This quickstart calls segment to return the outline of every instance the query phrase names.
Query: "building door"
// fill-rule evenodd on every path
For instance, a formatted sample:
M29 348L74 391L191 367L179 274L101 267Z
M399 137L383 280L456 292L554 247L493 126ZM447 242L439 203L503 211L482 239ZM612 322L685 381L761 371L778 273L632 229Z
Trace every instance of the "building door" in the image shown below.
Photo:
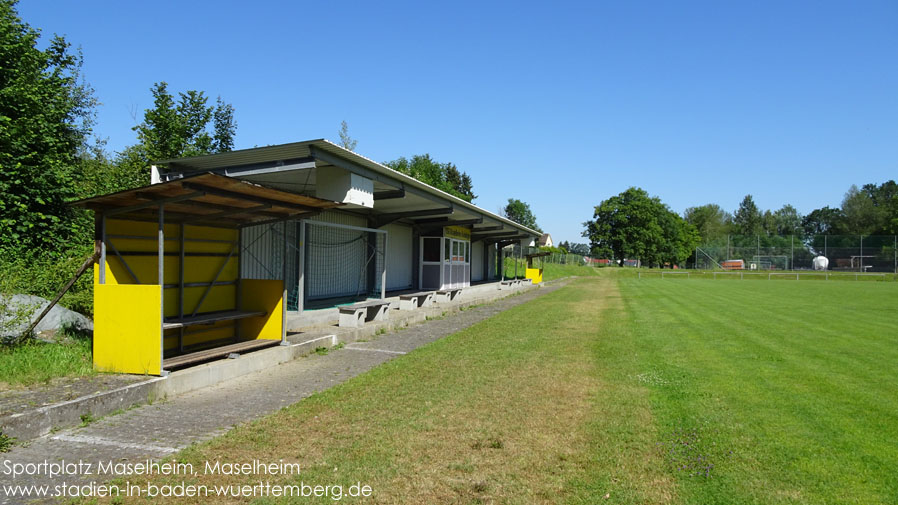
M450 272L450 279L448 279L447 287L453 289L458 289L466 287L470 285L470 242L461 240L451 239L446 239L451 241Z

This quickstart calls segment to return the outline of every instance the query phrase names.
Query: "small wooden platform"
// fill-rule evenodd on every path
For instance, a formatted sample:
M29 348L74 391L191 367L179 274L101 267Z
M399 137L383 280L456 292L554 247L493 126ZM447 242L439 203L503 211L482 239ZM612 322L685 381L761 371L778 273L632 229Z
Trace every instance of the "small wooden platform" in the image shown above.
M280 344L280 340L259 339L241 342L173 357L163 360L163 369L167 370L227 356L233 353L239 353L252 351Z
M181 318L170 319L162 325L164 330L170 329L174 329L192 325L209 324L220 321L231 320L263 316L267 313L263 311L238 311L228 311L204 314L200 314L196 316L189 316Z

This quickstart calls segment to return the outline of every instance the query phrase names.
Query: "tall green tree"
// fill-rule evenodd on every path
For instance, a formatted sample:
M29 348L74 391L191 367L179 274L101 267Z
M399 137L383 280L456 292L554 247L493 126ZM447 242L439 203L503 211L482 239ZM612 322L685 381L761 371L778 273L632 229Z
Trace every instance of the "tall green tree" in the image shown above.
M802 230L802 222L803 218L796 208L789 204L786 204L778 210L772 213L773 217L773 233L781 236L800 234Z
M422 155L415 155L410 158L401 157L392 161L384 162L386 166L469 202L473 201L477 197L473 192L473 186L471 178L467 173L459 171L453 163L439 163L428 154Z
M686 260L701 240L697 228L672 211L656 197L650 197L647 192L639 188L631 187L625 191L600 203L595 209L593 221L585 223L587 228L583 235L589 238L592 251L605 257L613 257L619 261L626 259L638 259L645 265L677 264Z
M91 88L81 80L82 57L79 51L72 51L69 43L61 36L51 38L46 49L38 49L40 33L18 17L15 0L0 0L0 196L0 249L3 254L13 254L18 251L59 251L76 232L69 217L73 214L65 203L75 195L75 177L80 153L85 149L94 119L96 102Z
M708 244L725 240L727 235L731 233L733 216L717 204L707 204L700 206L687 208L684 212L684 217L685 221L693 225L698 231L701 237L702 243Z
M135 156L147 165L154 161L179 157L203 155L229 151L233 148L236 129L233 107L218 98L215 106L207 105L208 98L203 91L190 90L180 93L177 101L169 91L167 83L163 81L153 85L151 90L154 100L153 107L145 110L143 122L135 127L139 142L130 155Z
M537 231L542 232L537 223L536 218L528 204L518 199L509 198L508 202L501 212L508 219L522 225Z
M756 235L761 233L762 229L762 215L750 194L745 196L734 215L733 220L736 233L743 235Z
M802 220L802 228L807 236L827 234L835 233L839 228L842 218L841 209L826 206L820 209L816 209L807 215Z
M841 207L842 215L842 232L848 234L859 234L864 235L871 234L877 230L879 222L883 220L877 207L868 192L862 191L855 185L852 185L846 193L843 199Z

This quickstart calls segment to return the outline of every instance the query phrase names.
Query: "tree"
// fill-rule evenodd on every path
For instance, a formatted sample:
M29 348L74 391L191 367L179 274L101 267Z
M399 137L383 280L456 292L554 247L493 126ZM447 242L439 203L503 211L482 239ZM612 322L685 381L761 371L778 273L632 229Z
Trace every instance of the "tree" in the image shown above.
M716 204L707 204L697 207L693 207L687 208L684 212L684 217L685 221L691 224L698 230L703 244L717 242L725 238L731 231L733 218L731 214Z
M341 127L339 131L340 145L347 150L354 151L359 141L351 138L348 132L348 124L344 119L341 123Z
M622 193L606 200L595 207L594 220L586 222L587 228L583 235L589 238L592 251L606 257L612 256L619 261L626 259L636 259L647 265L677 264L687 259L700 240L698 229L673 212L656 197L650 197L647 192L639 188L631 187Z
M868 193L860 190L856 185L852 185L846 193L843 199L841 208L842 212L842 224L844 228L842 232L850 234L872 234L878 227L879 213L874 201Z
M778 235L793 235L802 231L802 216L791 204L785 204L783 207L773 213L774 233Z
M60 250L75 233L69 218L73 212L65 204L74 194L74 181L80 153L85 149L94 119L96 102L91 88L81 80L80 71L83 59L80 52L72 52L69 44L63 37L54 36L45 50L37 49L40 33L19 18L13 0L0 0L0 195L0 249L3 255L12 255L19 251Z
M872 218L876 220L874 234L883 235L891 235L898 234L898 183L892 180L883 183L878 186L874 184L867 184L862 187L861 191L868 195L873 204L875 212Z
M754 202L751 194L745 196L734 215L733 221L737 233L743 235L756 235L760 233L762 229L762 216L757 206Z
M582 243L569 243L566 248L570 254L581 255L585 256L590 254L590 249L589 245Z
M841 210L837 208L832 208L826 206L820 209L816 209L803 218L802 223L802 228L807 236L834 233L840 225L842 218Z
M230 104L223 102L220 96L218 96L216 102L213 120L214 124L213 145L213 152L227 152L233 150L235 143L234 139L236 135L237 124L234 118L234 107Z
M143 122L135 127L139 142L128 155L139 158L147 167L152 161L188 156L194 156L229 151L233 148L236 129L233 107L218 98L214 107L207 104L208 99L203 91L190 90L185 93L179 93L178 101L168 92L167 83L163 81L155 84L151 89L154 99L154 107L145 110Z
M436 161L428 154L414 156L410 159L403 157L384 163L386 166L469 202L477 197L473 193L472 181L468 173L460 172L453 163L440 163Z
M521 200L509 198L507 205L502 209L502 214L508 219L524 226L540 232L542 231L537 224L535 215L532 212L529 205Z

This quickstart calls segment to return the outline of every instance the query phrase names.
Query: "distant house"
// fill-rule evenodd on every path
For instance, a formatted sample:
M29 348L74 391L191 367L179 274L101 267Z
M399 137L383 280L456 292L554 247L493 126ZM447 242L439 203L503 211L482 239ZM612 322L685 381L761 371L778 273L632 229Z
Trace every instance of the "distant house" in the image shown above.
M539 237L538 241L538 245L541 247L545 246L546 247L553 247L554 245L551 235L548 233L544 233Z

